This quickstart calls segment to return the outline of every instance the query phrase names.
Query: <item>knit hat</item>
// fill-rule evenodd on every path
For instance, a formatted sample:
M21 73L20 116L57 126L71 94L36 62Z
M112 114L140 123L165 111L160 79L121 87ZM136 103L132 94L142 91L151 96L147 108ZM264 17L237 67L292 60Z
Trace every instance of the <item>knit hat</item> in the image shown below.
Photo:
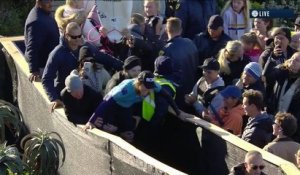
M262 76L262 70L261 65L255 62L251 62L249 63L245 66L244 71L245 72L249 73L251 76L257 80Z
M77 75L72 72L65 80L65 85L68 92L74 92L72 91L83 89L83 85L82 81L79 76L80 75Z
M129 70L136 66L141 66L141 62L140 58L139 58L135 56L131 56L127 58L126 58L124 62L123 69L128 70Z
M224 90L223 90L220 92L223 97L226 98L232 97L235 98L240 98L242 94L240 89L236 86L232 85L227 86Z
M211 29L216 30L219 28L217 27L223 27L223 18L219 15L214 15L210 17L207 27Z
M152 72L148 71L145 71L141 72L138 76L138 81L142 82L147 89L152 89L156 87L154 80L154 76Z
M159 75L165 76L170 75L173 73L173 66L172 59L168 58L170 57L164 56L161 56L157 57L154 63L154 68L156 69L153 71Z
M280 28L275 28L272 32L272 34L275 38L275 36L280 34L284 36L290 41L291 41L291 32L289 28L283 27L278 27Z

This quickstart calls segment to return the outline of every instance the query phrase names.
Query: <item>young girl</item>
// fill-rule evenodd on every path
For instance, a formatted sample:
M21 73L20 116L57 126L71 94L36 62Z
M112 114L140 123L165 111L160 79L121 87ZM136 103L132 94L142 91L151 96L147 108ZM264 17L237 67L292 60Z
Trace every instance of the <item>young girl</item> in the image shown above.
M270 38L269 33L273 26L273 22L272 19L266 18L255 18L254 21L254 28L251 30L257 35L258 39L259 42L263 49L265 48L266 42L269 38Z
M223 79L225 83L226 86L229 85L235 84L237 82L241 75L245 66L251 61L248 57L244 56L244 50L241 42L236 40L234 41L229 41L224 49L222 49L219 53L218 61L220 64L220 75Z
M234 40L239 40L242 35L247 32L251 29L251 24L248 13L249 13L250 4L248 0L229 0L222 11L221 14L224 20L224 32L228 35Z
M260 56L263 51L263 49L258 40L258 38L254 32L250 32L252 33L245 33L245 34L241 36L241 42L243 43L244 49L244 54L250 58L252 62L258 62Z

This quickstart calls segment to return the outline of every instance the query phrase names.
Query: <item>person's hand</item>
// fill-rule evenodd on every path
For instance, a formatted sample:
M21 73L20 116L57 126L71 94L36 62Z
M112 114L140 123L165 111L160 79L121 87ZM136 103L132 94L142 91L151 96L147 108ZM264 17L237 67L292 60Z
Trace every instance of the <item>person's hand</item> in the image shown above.
M55 109L63 106L63 102L61 100L57 99L51 103L51 114L54 110Z
M194 104L196 102L197 98L195 95L187 94L185 96L185 102L188 104Z
M92 129L96 126L90 122L85 123L87 124L82 128L83 131L87 131L88 129Z
M126 131L121 133L120 132L120 136L125 140L130 143L133 142L134 137L134 133L131 131Z
M126 43L126 44L129 48L133 48L134 46L134 40L132 36L129 38L127 38Z
M105 37L103 38L107 37L107 33L108 33L107 29L105 27L101 26L99 30L100 33L102 37Z
M111 124L108 123L103 125L103 130L110 133L115 133L118 129L119 128Z
M186 121L186 119L195 117L191 114L187 113L183 111L180 111L180 113L178 117L179 117L179 119L183 120L181 121Z
M40 72L32 72L29 77L29 81L31 82L35 81L33 82L37 82L41 80L41 77Z
M205 120L210 122L212 120L213 116L211 112L207 110L204 110L202 113L202 118Z
M131 34L129 30L126 28L122 30L121 33L127 40L131 38Z
M94 123L94 124L97 128L101 128L103 124L103 118L99 117L97 117Z

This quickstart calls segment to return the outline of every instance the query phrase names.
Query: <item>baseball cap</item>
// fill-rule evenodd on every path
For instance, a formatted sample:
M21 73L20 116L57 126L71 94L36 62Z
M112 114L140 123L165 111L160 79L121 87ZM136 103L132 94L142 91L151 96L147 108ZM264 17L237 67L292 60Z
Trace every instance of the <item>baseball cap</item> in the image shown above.
M205 70L216 70L216 71L220 70L220 66L219 62L214 58L213 57L205 59L204 64L199 67Z
M236 98L240 98L242 94L240 89L236 86L232 85L227 86L224 90L223 90L220 92L223 97L226 98L231 97Z
M156 87L154 80L154 76L152 72L148 71L145 71L141 72L138 76L138 81L142 82L147 89L152 89Z
M217 27L223 27L223 18L219 15L215 15L211 16L209 20L208 25L207 27L211 29L216 30L219 28Z

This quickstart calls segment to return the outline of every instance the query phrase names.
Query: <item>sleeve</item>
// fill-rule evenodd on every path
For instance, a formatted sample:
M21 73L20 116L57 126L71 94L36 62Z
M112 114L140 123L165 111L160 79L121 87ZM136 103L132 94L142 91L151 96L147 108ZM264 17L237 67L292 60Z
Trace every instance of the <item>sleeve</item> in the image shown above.
M229 35L229 30L228 30L230 23L230 16L227 12L227 9L222 16L224 21L223 25L224 31L225 34Z
M157 93L163 97L167 100L169 104L173 109L176 113L176 115L180 115L180 111L178 107L172 97L167 93L165 89L161 88L161 90Z
M58 64L59 66L58 60L60 56L60 55L53 52L49 54L49 56L45 69L43 73L42 79L42 83L45 90L50 100L51 101L55 101L53 100L59 99L59 95L54 86L54 81L56 77L56 74L58 70Z
M261 148L264 146L266 138L265 140L265 131L257 127L253 127L250 132L249 134L248 132L248 137L245 138L245 140L252 144Z
M29 64L29 68L31 73L34 72L38 72L39 70L39 52L44 45L46 37L45 38L45 33L47 32L42 32L40 31L42 28L39 22L34 22L27 26L26 34L27 36L26 47L26 54Z

